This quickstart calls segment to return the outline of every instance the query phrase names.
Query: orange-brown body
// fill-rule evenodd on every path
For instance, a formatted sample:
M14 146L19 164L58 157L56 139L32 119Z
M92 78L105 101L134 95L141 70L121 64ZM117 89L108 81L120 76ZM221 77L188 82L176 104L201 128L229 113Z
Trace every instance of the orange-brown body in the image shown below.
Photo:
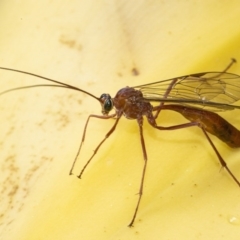
M163 109L167 109L172 110L178 112L184 116L186 118L192 122L194 122L198 123L208 132L214 135L231 147L234 148L240 147L240 131L216 113L201 109L186 106L176 105L165 105L161 108Z

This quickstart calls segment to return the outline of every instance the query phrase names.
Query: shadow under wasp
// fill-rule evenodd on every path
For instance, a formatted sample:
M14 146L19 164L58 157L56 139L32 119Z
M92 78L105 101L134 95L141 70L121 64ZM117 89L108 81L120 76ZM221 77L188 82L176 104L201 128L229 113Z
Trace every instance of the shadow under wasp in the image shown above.
M240 131L216 113L213 111L223 111L227 110L240 109L240 106L231 104L240 99L240 76L235 74L229 73L226 71L237 61L233 58L231 62L222 72L205 72L192 74L142 85L131 87L127 87L120 89L114 97L104 93L99 98L84 90L74 86L35 74L10 68L0 67L0 69L26 74L52 82L54 84L38 84L19 87L6 90L0 93L0 95L17 90L38 87L60 87L82 92L95 99L101 104L102 110L102 115L98 115L92 114L88 116L83 132L82 139L70 171L72 176L74 167L79 155L86 136L87 128L89 122L91 118L108 119L114 119L115 121L113 125L107 133L102 141L98 144L93 153L84 166L78 176L80 178L87 167L102 145L115 130L122 116L128 119L136 120L138 124L144 162L141 179L137 204L131 221L128 226L132 227L136 218L142 197L146 170L148 160L143 133L143 117L145 117L150 125L154 128L160 130L174 130L196 126L200 128L216 155L221 165L238 185L240 188L240 183L231 171L215 146L208 133L214 135L231 147L234 148L240 147ZM190 122L166 127L157 125L156 120L162 110L175 111L184 116ZM116 110L113 114L109 114L112 109ZM155 101L156 105L152 104Z

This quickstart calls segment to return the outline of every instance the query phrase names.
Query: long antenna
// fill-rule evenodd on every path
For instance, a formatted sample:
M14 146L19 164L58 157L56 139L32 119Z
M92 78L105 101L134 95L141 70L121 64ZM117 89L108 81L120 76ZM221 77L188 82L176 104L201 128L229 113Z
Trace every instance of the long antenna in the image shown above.
M55 80L32 73L15 69L8 68L2 67L0 67L0 69L10 71L21 73L32 76L46 80L51 82L58 83L55 85L44 85L46 84L38 85L33 85L22 87L10 89L0 93L0 95L1 95L8 92L17 90L22 89L34 87L48 86L57 87L61 87L71 89L82 92L94 98L100 102L100 99L94 95L84 90L68 84L60 82L60 81Z

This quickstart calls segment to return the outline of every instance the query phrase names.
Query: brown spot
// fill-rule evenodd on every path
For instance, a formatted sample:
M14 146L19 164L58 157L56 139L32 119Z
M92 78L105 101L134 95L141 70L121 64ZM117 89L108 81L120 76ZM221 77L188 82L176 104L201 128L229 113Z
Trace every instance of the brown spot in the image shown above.
M139 70L138 69L134 67L133 69L132 67L132 71L131 71L133 76L138 76L139 74Z
M64 35L60 36L59 41L61 43L64 45L65 45L70 48L74 49L78 49L76 50L80 51L82 50L82 45L72 38L71 38L67 36L62 36Z

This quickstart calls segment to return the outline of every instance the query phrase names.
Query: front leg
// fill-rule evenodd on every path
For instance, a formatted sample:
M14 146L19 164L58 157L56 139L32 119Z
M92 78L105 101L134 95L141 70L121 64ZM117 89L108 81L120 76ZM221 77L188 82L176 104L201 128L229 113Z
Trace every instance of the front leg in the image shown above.
M82 137L81 142L80 144L76 155L71 168L70 171L69 175L72 175L73 174L73 170L76 163L77 159L79 155L83 144L85 139L87 128L90 118L94 118L107 119L114 118L116 115L116 113L108 116L96 115L89 115L87 121L86 121Z

